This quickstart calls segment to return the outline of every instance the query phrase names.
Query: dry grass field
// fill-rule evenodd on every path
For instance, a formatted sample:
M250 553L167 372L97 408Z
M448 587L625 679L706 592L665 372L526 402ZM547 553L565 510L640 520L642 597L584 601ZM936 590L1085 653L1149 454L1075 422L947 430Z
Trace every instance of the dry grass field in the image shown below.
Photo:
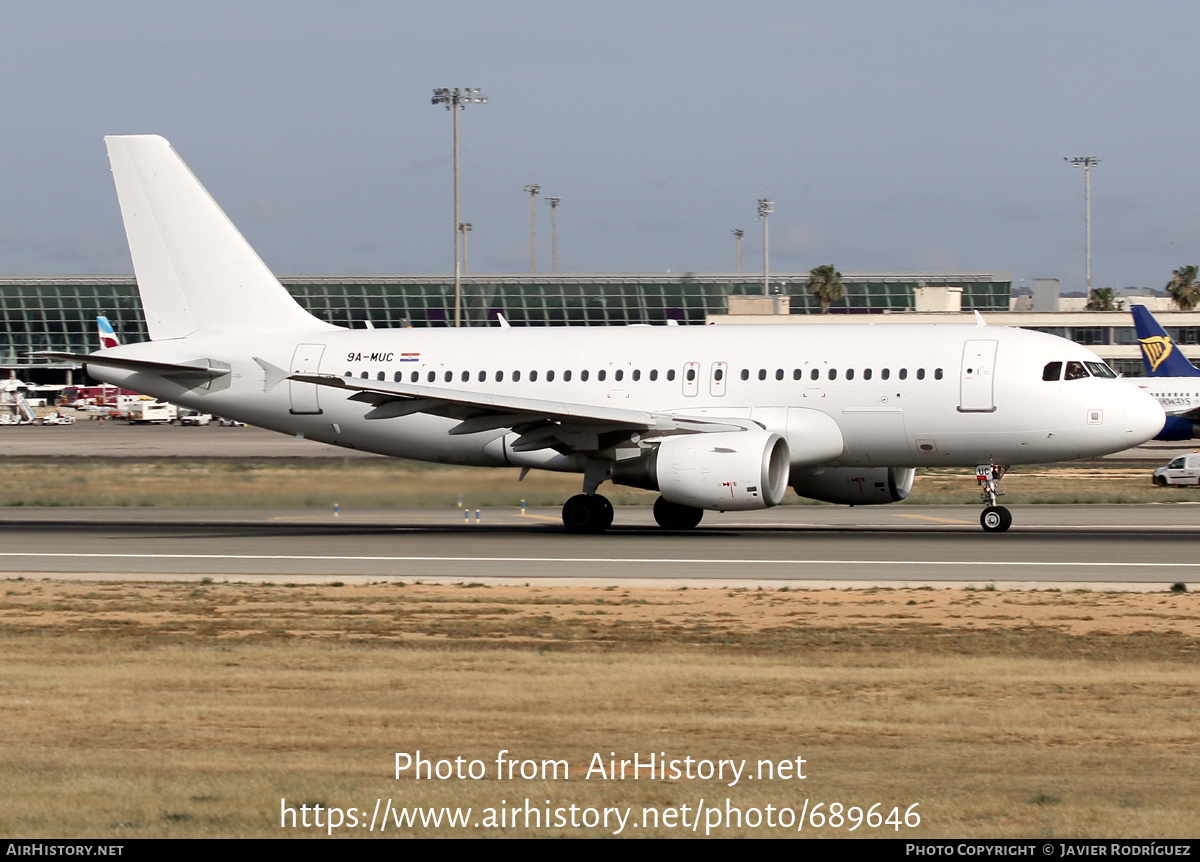
M471 822L483 822L488 807L592 808L632 808L631 822L641 822L644 808L736 807L745 811L834 804L903 812L915 803L922 822L912 830L805 824L803 835L958 837L1183 837L1200 835L1200 735L1196 705L1200 684L1200 599L1189 593L1130 594L1045 591L640 589L420 585L98 584L9 579L0 588L0 833L15 837L302 836L326 830L279 828L281 804L355 810L366 824L376 805L472 807ZM609 780L583 778L595 753L618 760L664 752L668 759L804 760L805 779ZM483 780L394 778L394 753L419 751L430 760L479 759L488 769ZM521 817L504 828L392 827L385 834L482 836L609 835L617 828L527 827ZM502 749L518 760L567 760L571 777L497 780L494 761ZM745 824L714 829L713 836L795 834ZM627 826L622 835L691 835L690 828ZM361 826L334 835L380 835Z
M559 505L581 488L579 476L534 471L521 483L516 469L446 467L389 459L236 458L232 459L171 458L11 458L5 458L5 470L0 475L0 500L6 506L333 506L377 507L396 506L454 506L461 497L467 506L515 506L524 498L530 506ZM1002 485L1015 503L1140 503L1200 499L1197 489L1152 487L1149 468L1128 471L1082 466L1067 468L1028 468L1011 471ZM920 470L909 504L978 504L978 491L972 472L958 469ZM601 491L617 505L647 505L654 501L656 493L606 484ZM789 492L785 503L809 503Z

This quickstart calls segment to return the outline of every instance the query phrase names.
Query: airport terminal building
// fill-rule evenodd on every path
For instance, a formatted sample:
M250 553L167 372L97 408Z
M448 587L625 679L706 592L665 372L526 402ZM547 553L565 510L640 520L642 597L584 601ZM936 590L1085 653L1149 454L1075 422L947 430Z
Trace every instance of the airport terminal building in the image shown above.
M1141 364L1128 312L1011 312L1012 272L843 273L846 296L832 305L827 316L807 288L808 272L770 274L774 296L764 300L761 273L551 274L468 275L462 278L464 326L498 325L499 314L514 326L746 323L820 323L949 321L959 316L949 311L931 311L921 298L929 290L953 291L955 310L986 313L991 323L1041 329L1086 344L1126 375L1141 374ZM6 375L41 384L80 382L72 365L24 357L28 351L50 350L82 353L97 349L95 316L107 315L122 343L144 341L148 337L133 276L0 276L0 369ZM307 311L338 326L357 327L452 326L454 315L453 275L280 275L281 282ZM1175 312L1158 315L1181 346L1200 345L1200 313Z

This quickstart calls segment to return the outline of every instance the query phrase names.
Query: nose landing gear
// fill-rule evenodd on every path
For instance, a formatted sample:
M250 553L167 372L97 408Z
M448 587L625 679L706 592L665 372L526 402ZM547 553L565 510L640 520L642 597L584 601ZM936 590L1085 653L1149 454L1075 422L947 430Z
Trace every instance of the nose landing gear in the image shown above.
M997 487L1007 468L1002 466L991 464L977 465L976 472L977 483L983 488L980 497L985 506L980 518L981 525L986 532L1004 532L1012 525L1012 514L1006 507L997 505L997 498L1006 493Z

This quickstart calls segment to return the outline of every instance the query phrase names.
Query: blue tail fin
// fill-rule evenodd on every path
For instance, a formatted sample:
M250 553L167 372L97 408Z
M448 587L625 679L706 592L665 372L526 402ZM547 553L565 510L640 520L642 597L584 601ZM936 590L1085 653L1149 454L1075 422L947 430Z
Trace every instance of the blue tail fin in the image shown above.
M1200 370L1193 366L1177 347L1171 338L1151 314L1145 306L1131 304L1130 308L1134 319L1136 333L1141 350L1146 375L1150 377L1200 377Z
M110 322L105 315L100 315L96 317L97 322L99 341L99 349L105 349L118 346L120 343Z

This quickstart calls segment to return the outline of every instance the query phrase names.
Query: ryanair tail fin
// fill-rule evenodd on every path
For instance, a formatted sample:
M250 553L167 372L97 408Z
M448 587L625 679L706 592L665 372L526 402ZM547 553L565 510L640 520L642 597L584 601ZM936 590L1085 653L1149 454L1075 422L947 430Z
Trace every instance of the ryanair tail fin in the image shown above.
M155 340L181 338L198 331L253 332L301 332L337 328L308 314L287 292L164 138L154 135L105 137L150 339Z
M1134 319L1136 335L1140 345L1146 375L1150 377L1200 377L1200 371L1179 350L1170 337L1145 306L1131 305L1131 312Z
M100 314L96 319L97 323L99 347L102 350L119 346L120 342L115 333L114 329L106 316Z

